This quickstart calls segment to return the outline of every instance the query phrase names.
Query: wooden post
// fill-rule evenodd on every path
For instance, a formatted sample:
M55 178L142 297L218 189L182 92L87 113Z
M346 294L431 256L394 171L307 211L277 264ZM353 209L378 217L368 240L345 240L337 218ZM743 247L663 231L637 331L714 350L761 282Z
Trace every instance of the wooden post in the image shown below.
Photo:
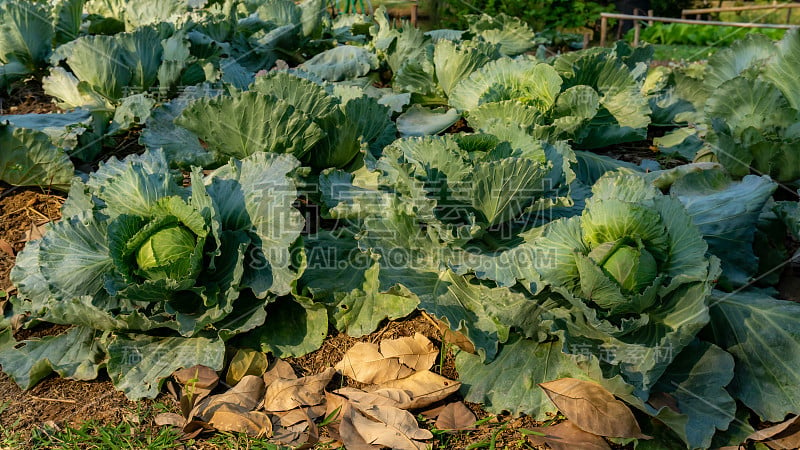
M641 25L639 20L634 20L634 33L633 44L634 48L639 46L640 33L641 29Z
M647 13L648 17L654 17L654 10L650 9ZM649 20L648 22L648 26L652 26L654 25L654 21L653 20Z
M601 27L600 46L605 48L607 35L608 22L608 18L604 16L601 16Z
M792 9L787 9L786 22L788 24L792 23L791 22Z
M418 8L418 1L414 0L412 5L411 14L411 25L415 27L416 27L417 22Z
M584 33L583 36L583 49L585 49L589 48L590 41L591 37L591 34L589 33Z

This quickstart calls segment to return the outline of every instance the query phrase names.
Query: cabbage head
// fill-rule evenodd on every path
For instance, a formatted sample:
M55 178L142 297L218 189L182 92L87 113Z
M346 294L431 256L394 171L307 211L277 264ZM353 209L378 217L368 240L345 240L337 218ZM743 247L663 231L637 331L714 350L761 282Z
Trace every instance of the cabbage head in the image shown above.
M564 352L597 355L609 376L620 374L641 393L646 393L658 379L672 360L709 321L707 299L720 272L718 259L706 256L707 244L678 199L664 195L640 176L611 173L601 178L595 185L582 215L550 223L535 244L544 256L537 261L537 269L559 306L551 309L556 330L564 333Z
M286 311L303 313L308 305L292 304L291 289L304 268L300 234L305 224L301 214L291 206L298 194L291 174L301 165L293 156L259 152L244 160L233 160L204 177L200 168L192 170L188 188L181 174L171 171L163 152L155 151L105 163L84 182L75 179L62 211L62 220L50 224L42 239L30 242L20 254L11 277L20 295L12 301L15 313L30 312L30 323L47 322L71 326L62 334L18 345L7 332L0 333L0 365L22 388L29 388L53 370L65 377L82 380L95 379L100 368L106 368L115 386L131 398L154 397L161 381L176 369L200 364L222 370L226 340L246 332L262 345L266 336L300 334L287 340L296 346L311 334L320 344L328 325L323 311L319 331ZM268 309L280 305L283 320L265 325Z

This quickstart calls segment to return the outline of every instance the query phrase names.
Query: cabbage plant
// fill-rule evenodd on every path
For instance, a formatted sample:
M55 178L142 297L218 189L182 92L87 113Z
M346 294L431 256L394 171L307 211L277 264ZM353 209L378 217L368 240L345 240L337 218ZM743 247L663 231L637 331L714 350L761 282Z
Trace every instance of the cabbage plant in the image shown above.
M189 44L184 34L176 32L171 24L138 28L134 31L108 36L104 35L84 36L58 47L49 60L53 65L48 76L42 81L45 92L59 100L59 106L66 109L82 106L94 110L113 110L122 99L132 93L145 92L157 84L166 90L178 83L189 62L193 61L189 54ZM206 81L204 77L197 81Z
M485 15L469 15L470 27L468 31L436 30L426 33L405 23L400 28L393 28L384 9L379 8L374 15L374 25L370 31L374 37L372 45L379 56L385 60L393 75L393 88L398 91L412 93L415 104L447 106L447 100L457 83L487 63L503 56L510 57L524 53L536 45L533 31L523 21L503 14L493 17Z
M490 404L492 409L522 412L543 419L555 409L542 391L529 388L533 384L569 377L596 382L644 413L656 418L692 448L708 447L716 429L725 430L735 415L736 402L724 388L733 379L734 358L720 347L697 338L710 321L712 291L720 270L718 258L706 255L708 247L678 198L664 195L642 175L613 172L599 178L581 215L550 222L532 244L540 256L530 261L540 276L538 288L527 295L528 302L516 306L526 313L504 317L515 330L489 365L478 357L462 352L456 362L467 400ZM657 402L666 395L680 404L679 411Z
M291 153L306 165L318 170L356 166L362 164L364 152L379 154L382 148L394 140L397 131L389 116L389 109L357 88L345 91L349 95L336 95L332 85L303 78L310 75L300 72L273 71L256 78L249 90L213 97L192 98L189 103L180 99L160 108L152 128L143 133L142 142L149 148L164 147L176 164L214 165L224 163L229 157L242 158L257 152ZM174 117L174 123L155 123Z
M574 177L569 162L575 158L566 144L552 145L522 133L512 136L472 134L402 138L387 146L371 172L365 169L350 173L329 170L320 176L320 193L329 217L339 221L333 230L322 230L307 240L308 269L300 281L301 289L318 300L329 304L335 326L349 334L361 335L373 331L384 317L401 318L419 307L466 334L482 357L492 360L500 343L508 337L512 316L523 314L530 302L513 288L518 280L532 280L538 277L528 258L534 252L530 242L537 226L548 219L546 213L550 207L569 204L569 183Z
M75 179L62 212L63 219L50 225L43 239L29 243L19 256L11 277L20 294L14 302L14 312L30 312L31 323L46 322L73 326L60 335L25 342L17 349L8 329L0 338L0 365L22 388L29 388L53 370L63 376L83 380L96 378L99 369L105 367L116 387L132 398L156 396L160 381L176 369L201 364L220 370L223 364L226 340L245 331L266 347L283 343L265 336L291 336L305 317L286 316L279 322L265 324L268 305L289 294L302 271L302 248L297 249L304 219L292 206L297 194L291 174L300 164L293 156L259 153L241 161L232 160L204 178L199 167L191 171L191 187L183 187L181 174L172 173L162 151L156 151L104 163L85 183ZM318 346L328 329L323 315L318 327L301 327L304 331L288 339L295 345L313 334ZM281 308L302 313L307 309L289 298L281 301Z
M69 187L75 169L69 157L92 147L97 134L88 131L96 122L88 111L77 110L66 114L39 114L5 115L0 123L0 146L3 150L0 154L0 180L13 185L31 185L46 186L66 191Z
M487 63L457 83L449 94L448 103L466 115L468 123L475 129L490 132L510 123L524 126L537 137L553 140L570 139L578 148L595 148L645 139L651 111L642 89L646 71L645 56L621 46L614 49L599 49L572 53L561 56L551 65L524 58L513 59L503 58Z
M800 85L793 74L800 58L800 32L791 29L778 44L763 36L752 35L715 54L704 67L691 66L675 72L675 91L681 97L693 103L696 111L692 127L679 130L685 138L684 143L697 142L699 137L705 143L695 160L720 162L736 178L744 177L752 171L758 174L765 174L782 183L793 183L800 179L800 153L797 149L800 139Z
M560 220L550 224L535 244L552 258L542 260L537 269L552 293L561 303L561 307L552 309L558 327L565 331L564 352L574 352L586 345L593 353L610 352L605 361L607 374L620 374L640 392L646 393L658 379L672 360L708 322L707 298L720 273L719 259L706 256L708 246L678 199L663 195L640 176L615 174L603 177L593 187L593 194L581 216Z
M44 67L54 45L61 44L73 39L79 34L83 7L85 0L60 0L51 2L0 2L0 89L15 80L20 79Z

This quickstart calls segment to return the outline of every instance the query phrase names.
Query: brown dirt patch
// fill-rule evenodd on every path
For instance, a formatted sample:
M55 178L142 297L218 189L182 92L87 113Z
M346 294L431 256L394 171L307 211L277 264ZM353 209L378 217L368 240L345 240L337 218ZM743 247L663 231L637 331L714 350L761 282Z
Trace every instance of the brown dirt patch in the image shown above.
M102 155L100 155L100 159L105 160L111 159L113 157L120 159L122 159L130 155L143 153L145 151L145 147L138 143L139 137L142 129L135 128L122 135L113 137L114 142L113 147L105 149Z
M48 193L40 189L12 187L8 185L0 183L0 232L0 239L10 244L14 251L12 256L0 248L0 290L9 290L11 285L8 275L14 263L16 254L22 250L32 229L53 220L60 218L60 209L64 199L61 195Z
M617 144L613 146L592 150L592 152L602 154L620 160L638 165L644 160L654 160L660 163L662 169L670 169L685 164L685 161L669 156L657 150L652 144L652 140L654 136L649 136L647 140L622 144Z
M11 86L11 90L6 94L4 91L0 96L0 114L52 113L61 111L54 102L53 98L44 93L40 79L36 78L33 78L15 83Z
M121 392L115 390L106 376L93 381L79 382L53 377L47 378L28 391L22 391L5 373L0 373L0 396L7 405L0 418L0 427L13 432L21 432L23 440L27 438L34 428L42 426L46 422L51 421L61 425L65 424L78 425L91 419L102 423L119 422L125 413L135 406L135 402L127 400Z

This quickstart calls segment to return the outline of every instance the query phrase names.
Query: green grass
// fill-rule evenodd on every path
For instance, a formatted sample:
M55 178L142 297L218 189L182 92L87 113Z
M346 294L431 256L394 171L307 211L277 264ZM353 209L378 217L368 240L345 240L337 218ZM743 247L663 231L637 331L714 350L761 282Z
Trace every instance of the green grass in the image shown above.
M77 426L62 426L57 429L46 427L35 428L27 438L21 431L15 431L16 424L6 427L0 426L0 450L28 448L33 449L84 450L144 450L181 449L193 446L198 440L179 441L180 431L171 427L158 427L150 424L154 416L162 412L176 412L169 405L160 402L153 404L139 404L130 410L130 417L137 417L132 421L124 420L117 424L101 424L96 421L89 421ZM254 439L240 433L218 432L201 441L206 445L222 449L249 450L290 450L289 447L279 445L260 439ZM335 448L328 443L323 442L314 446L314 450L326 450ZM0 415L8 407L9 403L0 403Z
M653 59L659 61L695 61L707 59L717 51L724 47L699 46L687 45L665 45L657 44L653 46L655 51Z
M245 450L290 450L290 447L281 446L276 444L270 443L264 440L254 439L243 434L223 432L218 432L204 442L211 445L226 449Z
M20 434L10 429L0 425L0 449L11 448L19 448L21 439ZM4 403L0 403L0 415L2 415L9 405L8 401ZM15 424L11 426L14 428Z
M133 449L160 449L183 448L183 444L177 440L179 435L176 430L166 427L150 430L142 430L134 424L123 422L115 425L109 424L101 425L93 421L89 421L76 428L68 426L60 430L45 428L36 429L32 434L27 446L31 448L80 449L108 449L112 450Z
M154 449L184 448L184 443L178 442L179 432L167 427L156 428L145 426L156 413L170 409L167 405L157 404L156 405L131 409L131 417L137 417L139 423L124 421L117 424L101 424L95 421L88 421L78 427L66 426L58 428L42 427L34 429L27 439L13 424L9 427L0 426L0 449L15 449L20 448L43 449ZM8 403L0 404L0 415L7 408Z

